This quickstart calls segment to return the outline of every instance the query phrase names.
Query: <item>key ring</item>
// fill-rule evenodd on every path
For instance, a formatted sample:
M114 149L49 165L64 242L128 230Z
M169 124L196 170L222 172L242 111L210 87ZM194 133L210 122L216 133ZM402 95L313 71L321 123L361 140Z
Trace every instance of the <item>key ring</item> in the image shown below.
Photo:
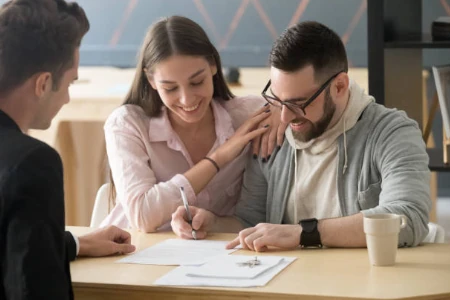
M257 256L255 256L255 258L251 260L244 262L238 262L237 264L242 267L247 266L250 268L252 268L256 266L261 264L261 261L257 259Z

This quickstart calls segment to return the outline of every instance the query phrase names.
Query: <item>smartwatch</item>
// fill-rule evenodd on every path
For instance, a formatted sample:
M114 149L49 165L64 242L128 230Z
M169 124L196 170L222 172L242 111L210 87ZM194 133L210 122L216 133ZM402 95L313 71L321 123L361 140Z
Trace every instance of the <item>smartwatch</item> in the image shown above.
M300 220L298 224L302 227L302 231L300 237L300 246L303 247L315 247L322 248L322 246L320 234L318 230L318 220L315 218L309 218L311 219L306 219Z

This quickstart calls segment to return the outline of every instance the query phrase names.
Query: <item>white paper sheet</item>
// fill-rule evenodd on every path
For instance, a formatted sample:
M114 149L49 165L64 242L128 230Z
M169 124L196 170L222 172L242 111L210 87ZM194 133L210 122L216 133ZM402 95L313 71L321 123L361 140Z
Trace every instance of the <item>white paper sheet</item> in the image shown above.
M235 251L238 249L226 250L225 247L228 241L195 240L169 239L162 242L138 252L127 256L124 258L117 261L119 263L143 264L160 265L200 265L217 256L223 256Z
M229 255L225 256L217 257L196 268L191 268L189 272L185 275L196 277L221 278L238 279L250 279L255 278L269 269L274 267L283 261L283 257L275 256L261 256L257 257L259 264L251 267L247 265L240 265L243 263L254 260L255 256L233 255Z
M255 278L251 279L237 279L217 278L197 277L187 276L188 272L192 272L192 268L198 268L194 266L181 266L174 269L154 282L155 285L176 286L205 286L228 287L253 287L264 286L286 267L296 259L296 257L284 257L280 263L274 267L269 269Z

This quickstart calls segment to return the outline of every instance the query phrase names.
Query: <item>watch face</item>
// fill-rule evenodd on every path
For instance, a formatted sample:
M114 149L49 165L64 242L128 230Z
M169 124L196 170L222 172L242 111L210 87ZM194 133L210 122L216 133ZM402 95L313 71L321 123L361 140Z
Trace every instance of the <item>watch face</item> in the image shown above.
M300 239L300 243L302 247L317 247L321 248L322 246L321 241L320 234L317 227L318 223L318 220L314 218L310 218L312 219L306 219L302 220L299 222L302 227L302 231Z
M306 232L310 233L314 231L317 225L317 220L315 219L308 219L306 220L302 220L301 222L302 230Z
M309 233L313 231L314 229L314 224L312 224L309 222L302 224L303 230L304 231Z

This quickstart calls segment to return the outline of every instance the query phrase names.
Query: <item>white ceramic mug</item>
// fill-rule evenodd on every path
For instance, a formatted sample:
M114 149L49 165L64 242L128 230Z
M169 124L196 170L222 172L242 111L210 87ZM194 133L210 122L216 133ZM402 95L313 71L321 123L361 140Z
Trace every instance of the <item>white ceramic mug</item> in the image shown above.
M370 264L377 266L387 266L395 264L398 244L398 238L400 230L406 227L407 221L406 217L407 216L387 213L385 214L377 214L366 216L364 218L364 231L366 235L367 249L368 249Z

